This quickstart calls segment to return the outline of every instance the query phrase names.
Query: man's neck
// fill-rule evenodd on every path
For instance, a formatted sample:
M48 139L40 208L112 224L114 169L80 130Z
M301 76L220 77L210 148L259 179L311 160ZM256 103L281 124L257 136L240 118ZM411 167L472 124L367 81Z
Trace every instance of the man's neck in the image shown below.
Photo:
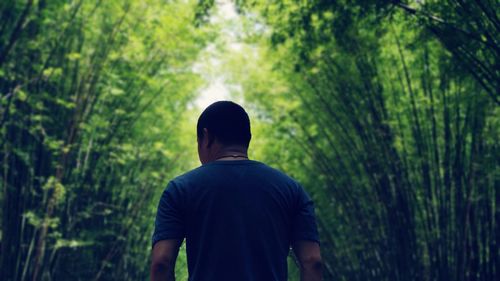
M214 158L214 161L218 161L239 160L248 160L247 148L240 146L227 146L229 147L224 147L219 150L216 154Z

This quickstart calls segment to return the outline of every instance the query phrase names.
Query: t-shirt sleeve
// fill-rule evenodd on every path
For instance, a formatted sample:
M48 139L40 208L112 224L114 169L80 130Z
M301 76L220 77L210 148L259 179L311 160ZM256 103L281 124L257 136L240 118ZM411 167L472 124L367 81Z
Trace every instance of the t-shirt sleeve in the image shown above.
M178 187L171 181L162 194L158 207L156 216L154 232L152 238L152 247L157 242L161 240L172 239L183 239L185 236L185 228L183 207L182 202L183 204L181 193Z
M319 243L319 237L314 209L314 203L310 197L302 187L298 184L297 201L297 207L294 218L293 222L292 235L292 242L301 240L305 240L314 241Z

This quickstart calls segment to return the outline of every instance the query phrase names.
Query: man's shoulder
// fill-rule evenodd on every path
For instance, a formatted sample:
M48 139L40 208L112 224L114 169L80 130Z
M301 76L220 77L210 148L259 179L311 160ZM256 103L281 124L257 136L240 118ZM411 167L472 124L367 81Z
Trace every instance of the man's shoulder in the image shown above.
M298 182L291 176L279 169L263 163L260 164L262 164L262 168L267 171L270 175L273 175L277 177L281 178L286 181L293 184L297 184L298 186Z
M182 184L190 181L194 178L199 177L202 172L203 174L203 166L198 166L200 167L195 168L177 176L172 179L170 181L176 185L182 185Z
M200 166L178 176L171 180L176 186L188 186L190 183L203 181L216 175L216 170L224 169L224 166L243 167L253 169L252 176L265 177L270 179L279 180L288 184L289 185L300 186L300 184L291 176L280 170L260 161L251 160L247 160L244 162L232 163L233 165L227 162L213 162Z
M198 167L184 173L172 179L173 182L181 184L181 183L209 175L216 169L223 167L229 163L220 161L222 162L211 162L207 164ZM283 178L283 179L294 183L298 183L294 178L284 172L265 163L259 161L253 160L247 160L244 162L236 163L232 162L236 165L230 165L233 166L250 167L258 171L263 174L272 175Z

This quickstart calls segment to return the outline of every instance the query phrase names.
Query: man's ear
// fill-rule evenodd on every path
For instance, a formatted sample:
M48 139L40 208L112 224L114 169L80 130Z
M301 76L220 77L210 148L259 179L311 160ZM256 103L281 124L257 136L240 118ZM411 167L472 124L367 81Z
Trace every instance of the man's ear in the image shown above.
M206 135L206 138L204 138L204 145L208 148L210 148L214 142L215 138L213 134L210 133L207 129L208 128L203 128L204 134L205 137ZM205 142L206 140L206 144Z

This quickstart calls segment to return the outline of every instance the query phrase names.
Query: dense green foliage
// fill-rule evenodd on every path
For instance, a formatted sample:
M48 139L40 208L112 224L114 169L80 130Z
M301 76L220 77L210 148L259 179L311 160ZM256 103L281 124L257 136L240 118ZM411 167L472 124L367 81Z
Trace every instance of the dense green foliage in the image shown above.
M18 0L0 2L0 244L0 280L147 280L151 230L158 197L169 179L196 165L194 124L197 113L188 106L204 83L193 68L206 46L213 43L219 51L220 70L236 97L242 99L252 115L253 135L249 156L283 170L299 180L315 199L322 242L325 280L498 280L500 263L500 200L498 171L500 123L499 114L499 3L495 1L322 1L235 1L243 22L233 29L244 43L234 50L216 30L222 27L208 20L216 1L83 1ZM187 280L184 254L177 263L179 280ZM290 280L297 279L296 269L291 265Z
M304 1L298 3L293 1L258 2L248 6L263 15L270 31L261 61L236 75L235 80L244 81L243 93L249 101L260 106L263 121L269 122L261 158L291 173L302 181L316 199L321 228L327 280L496 280L500 266L499 251L498 135L498 53L497 36L488 36L489 32L498 35L498 26L476 25L475 35L485 40L475 45L456 32L473 17L479 22L499 23L494 13L490 22L487 11L481 12L480 6L461 17L445 17L454 21L435 24L427 16L434 8L446 11L452 10L453 3L429 3L421 8L426 18L414 16L414 8L396 9L380 2L358 1L341 3ZM475 69L476 65L467 60L472 57L484 70ZM462 4L472 9L472 4Z
M2 2L0 91L1 95L2 223L1 280L138 280L147 277L151 226L155 211L154 200L168 179L183 170L187 163L179 127L181 118L200 81L191 71L191 63L207 37L192 25L194 3L167 3L154 1L13 1Z

